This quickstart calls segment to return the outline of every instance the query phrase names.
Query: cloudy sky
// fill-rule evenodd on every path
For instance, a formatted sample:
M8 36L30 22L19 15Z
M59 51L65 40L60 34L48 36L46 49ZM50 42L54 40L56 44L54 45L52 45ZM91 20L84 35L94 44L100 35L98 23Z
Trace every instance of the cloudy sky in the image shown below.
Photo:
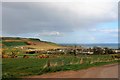
M118 0L108 0L104 1L100 0L80 0L77 2L72 1L70 2L53 2L55 1L51 2L3 2L2 5L2 36L8 36L27 37L31 37L40 38L41 40L50 41L58 43L117 43L118 41Z

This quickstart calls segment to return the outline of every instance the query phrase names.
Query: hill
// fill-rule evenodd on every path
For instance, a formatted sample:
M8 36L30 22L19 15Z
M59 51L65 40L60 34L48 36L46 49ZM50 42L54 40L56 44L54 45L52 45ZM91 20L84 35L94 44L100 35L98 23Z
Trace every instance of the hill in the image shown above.
M44 41L41 40L36 38L27 38L13 37L0 37L0 41L3 42L0 44L4 47L17 47L21 46L33 48L38 49L52 49L55 48L53 49L58 48L63 47L55 43Z

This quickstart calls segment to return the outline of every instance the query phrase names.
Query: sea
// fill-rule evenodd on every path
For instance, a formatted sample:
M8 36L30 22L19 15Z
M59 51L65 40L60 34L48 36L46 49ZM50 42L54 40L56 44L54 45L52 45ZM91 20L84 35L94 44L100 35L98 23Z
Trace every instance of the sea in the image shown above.
M118 44L119 43L99 43L101 44L97 43L98 44L94 43L92 44L61 44L59 45L68 46L81 46L87 48L100 47L105 48L103 47L107 47L113 49L119 49L120 47Z

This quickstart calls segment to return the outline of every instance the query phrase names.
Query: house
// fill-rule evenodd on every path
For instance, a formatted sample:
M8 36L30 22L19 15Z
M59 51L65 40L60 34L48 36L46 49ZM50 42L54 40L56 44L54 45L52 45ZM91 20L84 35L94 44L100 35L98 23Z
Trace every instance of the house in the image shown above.
M113 52L118 53L120 53L120 50L113 50Z

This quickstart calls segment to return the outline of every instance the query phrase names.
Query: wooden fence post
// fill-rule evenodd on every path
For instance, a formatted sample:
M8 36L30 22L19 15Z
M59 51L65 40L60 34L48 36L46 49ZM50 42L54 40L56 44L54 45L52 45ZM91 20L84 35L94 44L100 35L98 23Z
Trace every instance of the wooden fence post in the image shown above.
M48 59L47 63L47 67L48 67L52 66L50 64L50 60Z
M80 59L80 64L83 64L83 58Z

